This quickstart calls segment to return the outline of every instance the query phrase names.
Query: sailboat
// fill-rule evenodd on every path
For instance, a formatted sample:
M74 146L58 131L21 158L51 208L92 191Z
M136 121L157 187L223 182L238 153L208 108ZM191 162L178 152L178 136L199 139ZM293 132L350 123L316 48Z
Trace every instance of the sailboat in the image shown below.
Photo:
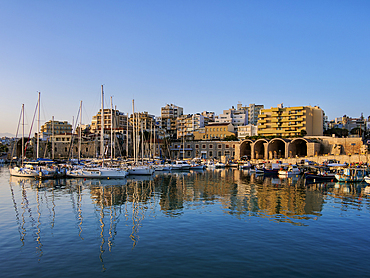
M71 177L80 178L125 178L128 173L126 170L119 168L112 168L104 166L104 96L103 85L101 85L101 145L100 150L102 161L102 167L92 167L80 166L76 168L71 169L67 171L67 176ZM82 109L80 109L80 113L82 113ZM81 127L80 129L80 137L81 135Z
M24 165L25 148L24 135L24 104L22 104L22 106L21 113L17 130L17 135L21 118L22 120L22 144L21 163L21 167L16 166L12 168L9 168L10 174L11 176L26 177L38 177L40 172L31 165Z
M148 165L138 165L138 155L136 143L137 143L136 140L137 140L136 135L138 127L137 128L138 125L137 124L135 128L135 117L134 100L132 101L133 105L133 136L134 156L134 165L129 166L128 171L129 175L151 175L153 174L155 170L151 167Z

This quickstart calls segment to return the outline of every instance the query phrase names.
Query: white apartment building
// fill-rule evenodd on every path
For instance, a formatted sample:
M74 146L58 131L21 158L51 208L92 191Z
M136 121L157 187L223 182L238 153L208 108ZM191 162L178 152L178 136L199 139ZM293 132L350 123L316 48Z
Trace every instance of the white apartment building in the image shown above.
M251 136L257 136L258 134L258 129L257 125L253 125L249 124L247 125L238 127L238 131L237 136L239 140L244 140L246 136L250 137Z
M221 114L215 117L215 122L218 123L231 123L234 127L234 131L237 132L239 126L244 126L248 124L248 111L244 108L246 107L242 107L242 104L238 104L237 109L235 109L233 105L231 109L225 110L224 109L223 114Z

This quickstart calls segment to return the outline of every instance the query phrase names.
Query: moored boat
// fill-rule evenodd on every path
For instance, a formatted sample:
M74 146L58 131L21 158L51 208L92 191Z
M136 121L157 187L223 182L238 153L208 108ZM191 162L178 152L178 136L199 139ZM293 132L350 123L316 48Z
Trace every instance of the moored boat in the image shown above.
M289 165L286 169L282 169L278 171L278 174L284 176L290 176L297 175L301 174L301 170L299 169L297 165Z
M341 169L335 174L335 178L340 182L360 182L365 181L365 178L367 175L368 174L366 169L364 168L358 168L352 167L354 168L345 168Z

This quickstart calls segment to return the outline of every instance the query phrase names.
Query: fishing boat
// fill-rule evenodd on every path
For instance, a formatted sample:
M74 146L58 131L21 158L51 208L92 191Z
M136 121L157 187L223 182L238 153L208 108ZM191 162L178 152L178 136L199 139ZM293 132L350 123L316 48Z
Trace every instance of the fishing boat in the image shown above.
M250 169L252 166L249 161L245 161L240 163L239 162L238 169L242 170L243 169Z
M292 176L301 174L301 170L299 169L297 165L289 165L289 166L284 169L284 168L278 171L278 174L282 176Z
M335 174L335 178L340 182L360 182L365 181L365 177L368 175L368 171L364 168L358 168L352 167L354 168L349 167L351 168L345 168L338 170L337 174Z

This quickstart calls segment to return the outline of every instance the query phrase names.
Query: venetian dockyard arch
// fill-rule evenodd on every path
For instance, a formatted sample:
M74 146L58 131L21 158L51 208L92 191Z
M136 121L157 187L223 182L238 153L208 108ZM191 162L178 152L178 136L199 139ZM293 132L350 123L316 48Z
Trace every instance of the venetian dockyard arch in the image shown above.
M244 157L242 156L246 156L250 159L252 159L252 157L253 151L252 153L253 145L253 141L248 139L247 140L243 140L240 144L239 150L240 158Z
M308 155L308 143L310 143L310 141L306 139L302 138L294 138L288 145L288 157L304 157Z
M252 159L265 159L267 158L267 154L268 140L264 139L259 139L255 141L252 147L253 152L252 155Z
M287 156L286 152L287 148L286 149L287 145L290 141L289 139L275 138L268 143L268 155L267 159L275 159L286 158Z

